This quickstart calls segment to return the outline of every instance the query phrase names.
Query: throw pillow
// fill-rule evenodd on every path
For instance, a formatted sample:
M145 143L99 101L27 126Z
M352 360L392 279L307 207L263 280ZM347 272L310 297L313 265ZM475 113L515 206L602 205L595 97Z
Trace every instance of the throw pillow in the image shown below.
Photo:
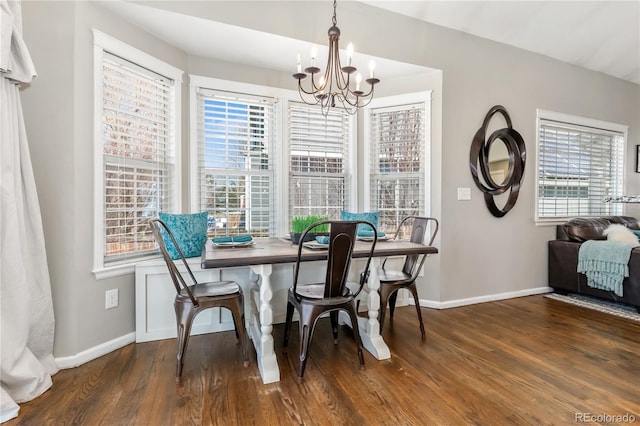
M344 209L341 213L341 220L349 221L360 220L364 220L370 222L377 228L378 226L379 212L365 212L359 213L344 211ZM371 234L371 230L368 226L360 224L362 225L358 225L358 235L362 237L361 233L367 233Z
M207 237L207 222L208 212L204 212L193 214L179 214L159 213L159 219L165 223L173 235L180 249L186 258L200 256ZM162 230L162 236L163 240L171 259L179 259L179 254L167 233Z
M639 239L630 229L623 225L619 224L611 224L603 231L603 235L606 236L608 241L614 241L636 245L640 245Z

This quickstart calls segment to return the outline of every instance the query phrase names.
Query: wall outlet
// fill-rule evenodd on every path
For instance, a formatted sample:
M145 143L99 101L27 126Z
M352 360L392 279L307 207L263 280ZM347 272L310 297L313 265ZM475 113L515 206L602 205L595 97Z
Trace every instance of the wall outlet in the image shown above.
M105 294L105 309L109 309L114 308L118 306L118 289L110 289L112 290L107 290Z

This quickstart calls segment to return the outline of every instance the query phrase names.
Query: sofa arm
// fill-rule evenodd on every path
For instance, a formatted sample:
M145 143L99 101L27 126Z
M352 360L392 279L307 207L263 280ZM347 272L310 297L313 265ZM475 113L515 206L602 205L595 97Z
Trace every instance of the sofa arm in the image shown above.
M548 285L556 289L575 292L579 291L579 275L577 272L578 254L581 243L570 241L553 240L548 242Z

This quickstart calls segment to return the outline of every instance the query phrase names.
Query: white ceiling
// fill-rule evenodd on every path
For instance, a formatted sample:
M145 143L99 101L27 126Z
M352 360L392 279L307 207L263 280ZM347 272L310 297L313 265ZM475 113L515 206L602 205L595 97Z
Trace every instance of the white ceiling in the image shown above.
M362 2L398 13L538 53L585 68L597 71L640 84L640 0L610 1L393 1L366 1ZM297 52L309 52L309 43L154 8L140 3L135 4L119 1L106 1L101 4L154 35L191 54L272 69L293 71ZM429 69L375 57L379 78L414 74ZM358 61L353 65L365 70L370 57L358 55ZM319 57L326 57L326 46L319 46ZM303 57L303 64L309 60ZM260 52L254 56L250 52Z
M367 1L362 2L398 13L541 54L588 69L601 72L640 84L640 0L612 1L380 1Z

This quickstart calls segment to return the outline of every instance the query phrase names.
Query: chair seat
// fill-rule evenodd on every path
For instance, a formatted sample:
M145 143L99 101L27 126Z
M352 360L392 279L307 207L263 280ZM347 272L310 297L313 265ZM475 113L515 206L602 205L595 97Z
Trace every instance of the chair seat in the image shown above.
M309 284L307 285L301 285L296 287L296 294L299 299L310 299L317 303L324 298L324 284ZM335 305L340 305L353 299L351 292L346 288L347 294L342 297L335 297L319 303L326 306ZM294 290L290 289L288 290L291 292Z
M230 281L221 281L217 282L213 282L199 283L195 285L189 286L192 293L195 298L210 296L219 296L236 294L240 292L240 287L236 282ZM186 290L182 289L180 293L180 297L189 297Z
M412 281L412 277L411 275L398 270L390 270L378 269L378 276L381 283L388 284L402 284L407 283Z

